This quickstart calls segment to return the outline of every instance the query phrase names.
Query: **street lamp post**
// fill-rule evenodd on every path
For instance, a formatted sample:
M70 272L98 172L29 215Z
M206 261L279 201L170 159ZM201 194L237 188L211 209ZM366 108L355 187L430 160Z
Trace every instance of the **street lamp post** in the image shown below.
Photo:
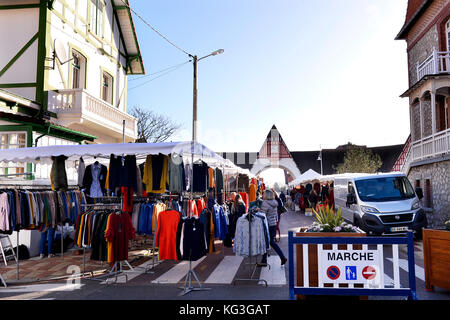
M195 56L190 55L190 56L193 60L193 118L192 137L192 141L196 142L197 140L197 74L198 68L197 66L199 61L208 57L223 53L225 49L219 49L206 56L199 58L195 55Z
M323 175L323 169L322 154L322 149L320 146L320 153L317 160L321 161L320 162L321 168L321 175Z

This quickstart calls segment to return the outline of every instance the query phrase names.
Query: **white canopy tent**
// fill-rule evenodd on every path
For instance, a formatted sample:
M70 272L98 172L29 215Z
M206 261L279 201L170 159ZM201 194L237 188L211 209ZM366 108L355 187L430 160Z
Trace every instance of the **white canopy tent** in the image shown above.
M171 142L169 143L128 143L106 144L65 145L61 145L40 147L33 147L13 149L6 149L0 150L0 161L40 163L44 161L51 160L51 156L57 156L64 155L68 157L68 160L77 160L81 157L101 157L108 158L111 154L120 155L136 155L137 158L144 158L150 154L167 154L175 153L181 155L189 155L193 154L196 158L208 158L213 159L222 165L230 165L224 159L208 148L200 143L186 142Z
M298 178L289 183L290 188L291 187L296 186L302 183L308 182L309 181L318 180L323 176L321 175L312 169L310 169L305 172Z
M202 160L210 166L214 168L220 168L231 174L243 173L243 169L237 166L230 161L223 158L205 146L196 142L188 141L184 142L143 143L92 144L78 145L63 145L9 149L0 150L0 162L21 162L39 164L51 164L54 157L63 155L67 157L66 164L68 168L75 168L77 162L82 156L86 164L98 160L107 165L111 154L118 155L135 155L139 163L145 161L146 156L150 154L175 154L182 155L185 163L189 163L193 161Z

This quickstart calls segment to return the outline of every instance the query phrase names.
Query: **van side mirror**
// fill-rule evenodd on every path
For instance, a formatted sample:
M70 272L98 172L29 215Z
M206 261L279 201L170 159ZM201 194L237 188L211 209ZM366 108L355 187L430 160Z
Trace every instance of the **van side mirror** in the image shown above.
M348 207L352 204L356 204L356 200L354 194L350 193L348 193L347 196L346 206Z
M423 197L423 192L422 188L418 187L416 187L415 191L417 195L417 196L419 199L420 201Z

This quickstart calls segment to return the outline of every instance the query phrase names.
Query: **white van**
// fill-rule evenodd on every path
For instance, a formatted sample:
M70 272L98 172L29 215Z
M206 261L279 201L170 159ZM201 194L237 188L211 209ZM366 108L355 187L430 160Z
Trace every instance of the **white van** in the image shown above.
M403 233L409 230L413 230L419 238L422 233L421 229L427 227L427 221L425 213L421 207L420 200L423 196L422 190L418 187L415 192L408 179L404 173L400 172L396 173L362 174L341 174L333 176L334 186L335 208L341 207L344 219L357 226L368 234L377 235Z

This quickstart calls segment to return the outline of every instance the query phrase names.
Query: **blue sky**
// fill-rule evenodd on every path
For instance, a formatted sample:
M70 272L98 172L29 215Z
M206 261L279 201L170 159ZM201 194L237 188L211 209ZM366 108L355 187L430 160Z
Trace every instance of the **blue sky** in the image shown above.
M225 53L199 61L198 99L199 141L215 151L259 151L273 123L277 126L289 149L293 151L333 148L348 142L370 146L377 146L404 143L409 133L408 101L398 96L408 89L406 42L393 40L404 22L407 0L225 0L194 0L188 1L134 0L129 3L143 18L168 38L189 53L203 56L223 47ZM192 127L192 64L188 63L166 75L138 87L154 77L130 76L128 86L128 108L139 106L166 115L184 127L172 140L190 140ZM188 57L162 39L135 15L134 21L147 75L165 68L187 61Z

